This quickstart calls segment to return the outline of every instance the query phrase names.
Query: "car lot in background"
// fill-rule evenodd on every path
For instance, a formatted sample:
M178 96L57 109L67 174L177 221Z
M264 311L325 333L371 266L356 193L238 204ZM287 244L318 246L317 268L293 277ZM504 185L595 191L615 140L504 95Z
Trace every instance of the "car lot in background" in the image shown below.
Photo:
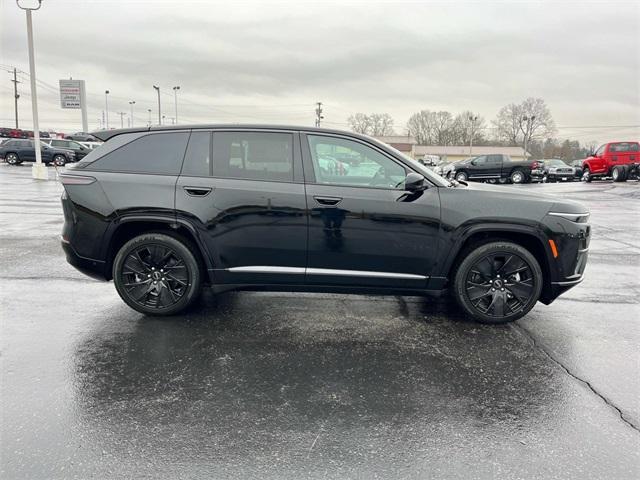
M91 134L86 132L76 132L76 133L65 135L65 139L78 141L83 142L94 142L98 140L98 139Z

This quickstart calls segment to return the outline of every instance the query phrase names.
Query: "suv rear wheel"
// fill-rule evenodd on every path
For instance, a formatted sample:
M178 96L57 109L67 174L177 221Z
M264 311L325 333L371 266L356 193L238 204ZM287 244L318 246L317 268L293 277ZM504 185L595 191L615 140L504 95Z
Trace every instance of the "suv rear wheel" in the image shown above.
M134 238L124 244L115 257L113 268L113 279L119 295L130 307L142 313L154 315L172 315L186 308L196 299L200 291L201 283L200 269L195 256L187 242L179 238L159 233L149 233Z
M505 241L486 243L471 250L457 268L454 279L454 295L458 303L467 315L483 323L497 324L510 322L519 319L530 311L538 300L542 289L543 279L541 268L531 253L520 245Z

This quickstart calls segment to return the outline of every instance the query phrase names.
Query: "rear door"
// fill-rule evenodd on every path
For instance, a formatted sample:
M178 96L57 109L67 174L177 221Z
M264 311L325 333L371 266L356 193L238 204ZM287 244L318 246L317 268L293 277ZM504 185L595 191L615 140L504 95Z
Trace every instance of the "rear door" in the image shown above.
M295 284L304 282L307 248L307 207L300 155L299 133L284 130L233 130L192 131L181 174L176 184L176 210L178 217L190 221L207 247L213 266L214 282L220 284Z
M498 178L502 176L506 176L506 172L503 172L503 169L509 165L505 165L504 156L500 154L491 154L487 156L485 175L489 178Z
M18 155L22 161L35 161L35 156L34 141L30 140L20 140L19 143L19 150Z

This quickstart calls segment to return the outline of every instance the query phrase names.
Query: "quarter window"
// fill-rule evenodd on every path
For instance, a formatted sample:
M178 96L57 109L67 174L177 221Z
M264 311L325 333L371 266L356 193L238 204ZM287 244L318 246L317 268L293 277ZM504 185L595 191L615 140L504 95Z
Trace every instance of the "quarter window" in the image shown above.
M213 164L212 173L214 177L245 179L284 182L292 182L294 177L293 156L293 134L281 133L243 132L215 132L213 136Z
M211 176L211 147L210 142L211 136L211 132L193 132L190 137L181 174L188 176Z
M376 150L361 143L343 138L311 135L307 136L309 143L316 182L322 184L327 184L376 188L391 188L400 189L404 188L404 180L406 176L405 168Z
M92 169L107 171L158 174L177 175L180 171L189 134L184 132L149 134L138 138L115 150L101 157L93 163Z

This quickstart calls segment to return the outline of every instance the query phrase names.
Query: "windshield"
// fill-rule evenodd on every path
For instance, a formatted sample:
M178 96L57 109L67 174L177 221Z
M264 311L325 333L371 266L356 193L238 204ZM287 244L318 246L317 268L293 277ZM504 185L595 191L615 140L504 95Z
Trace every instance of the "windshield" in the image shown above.
M568 165L561 160L554 159L556 160L549 160L545 162L549 166L564 167Z

